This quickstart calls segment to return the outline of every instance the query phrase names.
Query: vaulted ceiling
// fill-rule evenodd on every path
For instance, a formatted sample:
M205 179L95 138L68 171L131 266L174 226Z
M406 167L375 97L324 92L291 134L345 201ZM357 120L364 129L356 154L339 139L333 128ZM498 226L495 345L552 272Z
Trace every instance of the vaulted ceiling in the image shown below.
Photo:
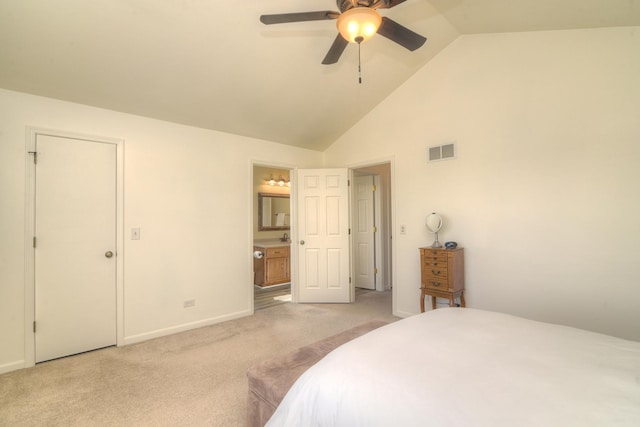
M164 120L318 150L323 150L456 38L463 34L549 30L640 25L640 0L409 0L379 13L426 37L429 41L413 53L383 37L377 36L361 45L362 83L358 84L358 46L350 44L335 65L320 65L336 35L335 21L317 21L266 26L259 22L259 15L266 14L338 9L332 0L55 0L0 0L0 87Z

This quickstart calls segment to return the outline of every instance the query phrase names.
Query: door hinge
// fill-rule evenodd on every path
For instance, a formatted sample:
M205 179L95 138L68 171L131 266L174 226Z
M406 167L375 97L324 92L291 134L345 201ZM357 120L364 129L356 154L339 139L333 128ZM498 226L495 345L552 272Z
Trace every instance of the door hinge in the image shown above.
M35 164L37 164L37 158L38 152L36 151L29 151L28 154L32 154L33 156L34 165Z
M350 276L349 279L349 284L351 284L352 280Z
M376 268L374 268L374 274L378 274L378 269Z
M352 185L351 184L350 180L346 181L348 182L348 186Z
M375 226L373 226L373 233L377 233L377 227Z
M351 230L349 227L348 232L348 234L351 235Z
M33 333L36 333L36 321L33 321Z
M377 187L374 183L372 186L372 191L375 192L377 191Z
M33 240L33 248L36 248L36 238L34 235Z

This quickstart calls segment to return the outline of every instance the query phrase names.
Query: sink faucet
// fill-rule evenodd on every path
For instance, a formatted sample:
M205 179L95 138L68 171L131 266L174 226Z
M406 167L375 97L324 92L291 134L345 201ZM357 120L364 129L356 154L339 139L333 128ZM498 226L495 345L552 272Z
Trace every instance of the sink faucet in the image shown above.
M283 236L280 240L284 242L287 242L289 238L288 234L285 232Z

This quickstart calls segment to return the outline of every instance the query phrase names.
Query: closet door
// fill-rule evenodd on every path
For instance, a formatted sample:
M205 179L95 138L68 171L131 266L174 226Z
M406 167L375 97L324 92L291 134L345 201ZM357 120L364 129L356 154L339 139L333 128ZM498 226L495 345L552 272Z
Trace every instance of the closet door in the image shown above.
M37 162L35 169L35 246L34 250L35 270L35 346L36 362L48 360L116 344L116 144L47 135L38 135L36 141Z

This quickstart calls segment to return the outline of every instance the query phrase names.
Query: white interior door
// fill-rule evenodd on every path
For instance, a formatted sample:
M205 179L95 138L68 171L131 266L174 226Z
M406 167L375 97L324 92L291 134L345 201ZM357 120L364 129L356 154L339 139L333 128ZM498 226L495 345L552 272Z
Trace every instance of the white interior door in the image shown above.
M36 322L35 345L36 362L43 361L116 344L116 145L79 139L42 135L38 135L36 141L37 163L35 169L36 190L35 195L35 316Z
M302 169L297 171L296 190L298 214L298 281L297 285L299 302L351 303L351 290L349 278L350 267L349 262L348 171L344 169Z
M354 260L354 281L356 287L374 290L376 288L375 277L375 262L374 201L374 176L362 176L354 178L353 197L353 205L354 211L353 220Z

